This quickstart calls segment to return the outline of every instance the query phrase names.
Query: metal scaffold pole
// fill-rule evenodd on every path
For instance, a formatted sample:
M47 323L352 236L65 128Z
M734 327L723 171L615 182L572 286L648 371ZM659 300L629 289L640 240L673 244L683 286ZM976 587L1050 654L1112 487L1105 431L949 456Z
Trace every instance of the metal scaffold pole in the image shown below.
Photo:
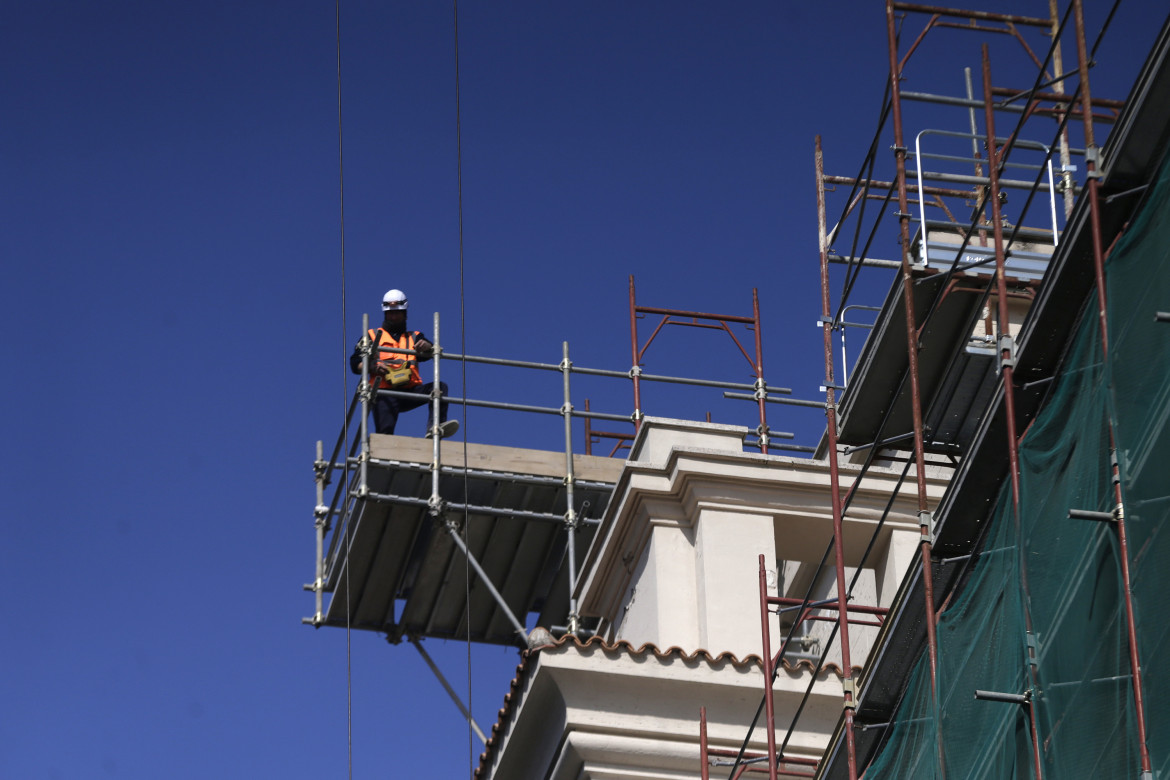
M1018 438L1015 416L1014 370L1016 359L1015 346L1010 331L1003 231L999 181L1002 153L996 142L994 114L991 92L991 76L988 45L982 44L982 68L990 189L991 216L996 263L996 279L998 350L1005 409L1013 515L1019 545L1021 586L1024 594L1023 603L1025 629L1029 638L1034 636L1030 605L1027 566L1023 551L1023 539L1019 538L1020 518L1020 472ZM1043 776L1036 708L1029 705L1028 711L1033 751L1035 780L1042 780ZM1038 662L1034 642L1028 641L1026 651L1032 691L1038 689L1037 673Z
M630 375L633 385L634 402L633 419L636 433L640 427L643 415L641 410L640 379L641 372L640 361L641 357L637 329L637 318L635 296L634 276L630 274L629 279L629 309L632 357Z
M768 447L770 439L766 415L767 388L763 378L762 357L762 335L758 292L758 288L753 288L753 326L754 334L755 360L754 368L756 389L755 396L758 405L759 419L759 426L757 433L762 454L768 454Z
M575 478L572 445L572 427L573 407L571 402L570 379L572 365L569 355L569 345L566 340L563 344L563 359L561 365L563 377L564 400L562 410L564 421L565 447L565 475L566 496L565 531L567 535L567 548L569 579L569 598L568 633L575 634L579 632L579 611L575 593L577 581L576 558L576 536L578 525L578 519L575 511L574 490Z
M847 597L845 581L842 509L839 484L839 469L837 447L837 426L834 381L835 376L832 343L832 320L828 262L828 241L826 227L821 136L815 137L815 165L817 180L817 195L823 342L824 349L827 432L834 547L837 584L837 609L842 658L843 691L846 745L850 780L857 778L857 766L853 716L856 704L849 638Z
M441 441L440 428L441 386L440 375L440 366L442 349L440 335L440 320L439 313L435 312L433 316L434 345L433 350L433 379L431 395L431 427L428 433L432 440L432 455L431 472L432 490L430 502L438 511L442 502L439 489Z
M770 624L767 590L767 573L765 556L761 553L758 557L759 563L759 582L761 617L762 655L764 682L765 722L768 755L767 759L769 776L769 780L777 780L777 754L776 749L774 700L772 690L774 670L776 665L782 663L782 657L777 657L774 661L771 647Z
M1073 0L1073 7L1080 85L1080 96L1086 148L1086 190L1089 201L1093 254L1103 360L1109 361L1109 339L1103 243L1101 236L1099 183L1101 178L1099 152L1095 139L1091 110L1092 102L1089 80L1090 57L1087 51L1083 13L1083 0ZM1118 533L1120 574L1122 579L1129 660L1133 681L1133 691L1142 780L1153 780L1152 762L1149 752L1141 665L1137 640L1129 562L1129 555L1123 497L1113 421L1108 424L1111 453L1111 474L1115 505L1115 523Z
M913 296L914 283L910 263L911 239L909 226L911 215L909 211L906 176L906 148L904 140L901 100L902 63L898 59L898 41L893 0L886 0L887 36L895 154L902 284L904 291L910 402L913 425L914 457L920 525L920 545L932 700L936 714L938 705L937 677L938 659L932 564L933 519L927 503L922 410L918 371L918 334ZM938 755L940 771L945 775L945 765L940 728L939 732Z
M1061 129L1058 143L1065 219L1071 215L1075 200L1075 183L1072 172L1067 125ZM1051 18L1051 33L1053 37L1052 58L1053 73L1063 74L1063 57L1059 39L1060 30L1058 0L1049 0L1049 14ZM1064 79L1057 79L1052 85L1053 92L1059 95L1065 94ZM1058 104L1057 107L1066 111L1071 107L1066 104Z
M709 780L709 768L708 747L707 728L706 707L700 707L700 764L701 780Z
M360 432L361 450L359 458L360 480L358 496L364 498L368 491L368 465L370 454L368 419L370 411L369 407L373 389L370 382L370 366L371 354L376 360L378 345L370 342L369 335L369 319L368 314L363 314L362 321L362 365L361 384L359 390L361 401Z
M324 540L329 511L328 507L324 503L325 473L327 466L323 458L323 440L318 440L316 444L316 460L314 464L316 491L316 503L314 511L314 521L316 545L315 577L313 585L315 600L315 609L312 621L313 625L319 625L322 619L323 608L324 548Z

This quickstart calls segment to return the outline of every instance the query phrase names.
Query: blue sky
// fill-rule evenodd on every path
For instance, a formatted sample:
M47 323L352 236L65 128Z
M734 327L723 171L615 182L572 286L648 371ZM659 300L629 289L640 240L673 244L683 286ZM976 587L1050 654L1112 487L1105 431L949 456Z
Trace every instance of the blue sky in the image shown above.
M578 366L629 369L628 276L634 273L643 305L749 315L752 287L760 288L766 378L811 399L823 378L812 149L814 133L823 134L829 173L854 174L874 131L886 69L884 12L878 3L464 3L459 6L463 157L463 266L460 270L452 10L439 3L341 3L345 195L345 275L340 260L335 9L330 2L85 3L48 1L8 7L0 37L2 79L0 238L5 263L3 359L9 370L3 426L8 619L0 640L6 713L0 723L0 777L338 777L348 771L347 691L352 684L354 777L461 776L469 767L466 728L413 649L355 632L348 662L345 631L301 626L313 603L300 585L312 579L313 443L336 437L348 391L345 357L387 287L403 288L411 298L411 325L429 332L437 310L448 350L555 364L565 339ZM1126 2L1094 75L1096 94L1123 98L1166 12L1162 3ZM714 333L673 329L647 353L648 372L749 381L745 363ZM558 449L561 423L475 409L462 417L468 440ZM560 379L484 370L466 377L471 397L559 407ZM476 647L472 649L473 711L490 728L518 658L514 650ZM752 407L700 393L651 389L645 411L754 426ZM942 47L927 52L915 85L958 94L964 65L978 69L977 50ZM817 411L777 409L769 421L814 445L825 423ZM427 646L459 689L467 687L467 647L433 640ZM632 406L628 385L581 383L596 409L626 414ZM403 416L400 433L420 435L422 412ZM874 277L864 302L879 303L888 280ZM1045 2L998 4L1041 16ZM896 257L888 240L874 255Z

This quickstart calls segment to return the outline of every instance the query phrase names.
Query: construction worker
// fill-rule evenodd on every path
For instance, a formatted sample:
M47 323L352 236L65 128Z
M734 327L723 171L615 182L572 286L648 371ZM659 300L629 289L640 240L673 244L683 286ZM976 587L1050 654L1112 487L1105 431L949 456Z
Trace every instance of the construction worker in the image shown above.
M447 420L448 403L445 399L448 392L447 384L440 381L440 420L437 430L433 425L433 406L429 403L434 383L422 383L417 363L432 360L435 346L420 332L406 329L408 301L404 293L397 289L390 289L383 297L384 320L380 328L370 330L367 335L377 350L371 357L370 381L374 390L388 390L417 394L417 399L379 393L375 394L373 409L376 433L393 435L399 413L424 405L428 407L427 438L437 433L442 437L451 436L458 430L458 420ZM363 358L360 341L350 359L351 371L361 375ZM405 354L391 350L410 350L415 354Z

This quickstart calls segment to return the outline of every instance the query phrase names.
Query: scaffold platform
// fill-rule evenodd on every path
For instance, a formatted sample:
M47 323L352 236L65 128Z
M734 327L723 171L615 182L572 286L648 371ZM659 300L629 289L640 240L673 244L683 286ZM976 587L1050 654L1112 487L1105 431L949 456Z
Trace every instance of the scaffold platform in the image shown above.
M511 645L518 643L515 627L482 579L476 576L444 523L453 521L471 553L514 615L524 622L529 613L538 613L537 625L564 626L570 607L566 514L566 461L564 453L444 440L440 457L439 495L445 504L438 515L431 510L433 443L430 439L371 434L365 500L356 500L350 512L351 526L340 522L331 526L322 589L331 595L318 624L384 632L392 643L417 636ZM585 555L625 461L620 459L574 454L574 508L579 522L574 546L578 565ZM351 491L357 491L358 469L350 468Z
M992 336L994 328L983 325L988 306L987 279L996 268L983 262L988 251L987 247L961 247L961 237L935 232L929 245L930 266L912 267L911 296L916 321L925 323L918 334L917 368L927 448L945 454L965 453L974 437L997 383L997 342ZM879 443L886 448L911 449L913 427L905 316L906 294L904 281L899 275L893 283L859 359L840 405L838 442L855 446ZM1033 293L1051 258L1052 246L1025 244L1026 249L1015 249L1007 264L1012 310L1017 322L1023 319Z

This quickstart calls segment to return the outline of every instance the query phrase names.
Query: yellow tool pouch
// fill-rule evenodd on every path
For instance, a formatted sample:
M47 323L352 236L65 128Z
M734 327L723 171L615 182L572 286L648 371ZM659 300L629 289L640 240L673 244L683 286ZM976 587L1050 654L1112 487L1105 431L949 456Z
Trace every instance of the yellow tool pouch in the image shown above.
M409 362L405 362L400 365L386 364L387 372L384 376L386 381L393 387L397 388L408 385L411 381L411 367Z

